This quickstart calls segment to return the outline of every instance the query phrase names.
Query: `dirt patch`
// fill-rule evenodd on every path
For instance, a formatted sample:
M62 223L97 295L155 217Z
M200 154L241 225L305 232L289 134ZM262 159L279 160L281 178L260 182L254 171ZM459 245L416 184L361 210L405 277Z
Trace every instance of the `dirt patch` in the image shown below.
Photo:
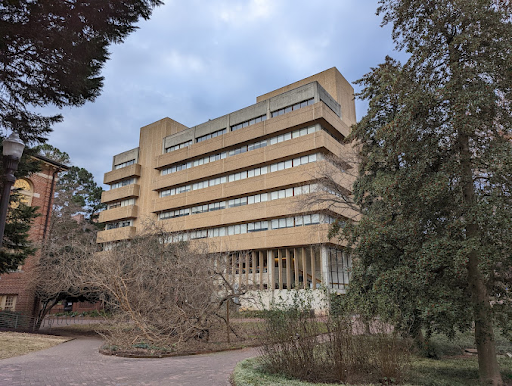
M0 340L2 343L0 346L0 359L4 359L27 354L31 352L49 348L70 340L70 338L37 334L10 332L0 332Z

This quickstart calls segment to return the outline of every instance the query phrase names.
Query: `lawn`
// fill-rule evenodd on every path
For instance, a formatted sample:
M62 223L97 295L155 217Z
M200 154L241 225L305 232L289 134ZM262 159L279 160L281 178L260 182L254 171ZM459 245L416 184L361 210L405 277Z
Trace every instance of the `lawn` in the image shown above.
M478 363L476 355L464 355L464 348L474 348L472 333L458 334L452 342L441 336L433 336L432 341L433 348L440 359L429 359L416 356L412 356L410 369L406 383L402 386L478 386ZM233 384L239 386L325 386L325 384L302 382L298 380L288 379L282 376L265 372L257 357L240 362L233 373ZM512 354L512 343L504 337L497 334L497 348L499 355L499 362L505 385L512 386L512 359L506 353ZM373 384L364 384L368 386Z
M69 338L56 336L27 333L9 332L0 332L0 340L2 343L0 346L0 359L4 359L27 354L31 352L49 348L69 340Z

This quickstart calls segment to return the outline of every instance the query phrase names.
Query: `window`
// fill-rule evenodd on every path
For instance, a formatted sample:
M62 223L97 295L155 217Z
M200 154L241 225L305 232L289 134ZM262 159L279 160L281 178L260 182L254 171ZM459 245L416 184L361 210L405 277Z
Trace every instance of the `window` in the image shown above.
M272 112L271 113L271 117L276 117L292 111L294 111L307 106L314 104L314 98L312 98L307 100L279 109Z
M196 230L198 231L194 231L190 232L190 239L199 239L208 237L208 231L206 230Z
M182 209L163 212L159 214L158 218L161 220L172 218L174 218L191 215L190 214L192 209L188 208L186 208Z
M204 135L196 138L196 143L199 143L206 140L225 134L227 131L227 129L226 128L210 133Z
M131 178L129 179L123 180L113 184L110 187L111 190L114 189L129 185L135 183L135 178Z
M123 220L125 221L121 221L112 223L107 223L106 226L106 230L116 229L119 228L132 226L133 222L133 220Z
M114 166L114 170L115 170L129 166L135 164L135 159L133 159L116 165Z
M191 140L185 142L171 146L166 148L165 151L166 153L183 148L192 145L193 141Z
M14 187L20 195L20 202L21 202L28 206L31 206L32 201L34 194L34 187L31 181L27 179L22 178L18 178L14 183ZM14 206L14 203L10 204Z
M112 209L126 206L135 205L135 199L131 198L133 199L129 199L112 203L107 206L107 209Z
M254 118L240 123L239 123L235 125L231 126L231 131L235 131L249 126L266 120L267 118L266 114Z
M17 299L17 295L0 295L0 310L9 311L15 311L15 308Z

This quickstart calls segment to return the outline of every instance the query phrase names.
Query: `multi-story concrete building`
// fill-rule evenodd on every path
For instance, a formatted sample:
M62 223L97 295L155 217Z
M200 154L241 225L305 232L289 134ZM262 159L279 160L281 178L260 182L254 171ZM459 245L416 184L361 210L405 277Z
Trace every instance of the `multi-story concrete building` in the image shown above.
M140 129L139 147L114 156L111 170L104 175L104 183L110 185L110 190L103 192L102 200L109 208L100 214L100 222L106 223L106 229L98 234L98 242L106 248L119 241L129 239L142 229L145 218L157 221L167 230L179 232L174 239L205 240L213 250L227 254L232 271L239 281L260 289L317 288L321 286L343 291L349 279L350 260L339 240L328 240L329 225L334 219L352 216L347 209L336 209L320 203L304 207L304 197L316 189L319 166L332 156L342 157L351 146L342 143L355 120L354 90L335 67L318 74L258 97L256 104L189 128L167 117ZM346 189L352 188L347 181Z

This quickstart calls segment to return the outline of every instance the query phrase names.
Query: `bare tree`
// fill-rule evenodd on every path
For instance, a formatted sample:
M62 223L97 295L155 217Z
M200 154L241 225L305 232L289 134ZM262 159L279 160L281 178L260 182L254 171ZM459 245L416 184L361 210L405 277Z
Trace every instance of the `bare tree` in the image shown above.
M61 191L55 200L55 206L52 216L48 236L41 248L41 255L37 265L32 273L31 278L36 297L40 303L40 307L35 324L35 330L39 329L43 319L58 302L66 299L73 298L77 301L89 301L98 300L99 294L95 289L86 285L89 281L85 275L85 267L88 261L97 250L96 237L96 227L83 220L82 216L76 214L80 207L69 198L70 192Z
M110 344L118 347L129 348L138 343L143 343L161 347L172 345L178 349L184 343L194 339L208 341L211 329L223 304L235 295L233 287L228 279L224 276L223 259L217 254L210 254L203 245L183 241L171 242L176 235L152 226L131 240L117 245L107 251L100 252L88 261L85 274L89 281L85 284L90 288L96 288L103 294L105 303L114 313L105 337Z
M359 146L353 142L349 143L348 142L343 145L343 149L342 153L335 155L323 155L323 162L319 162L317 167L309 177L314 184L304 186L303 194L298 202L299 208L305 212L318 211L329 211L344 219L353 222L359 221L361 217L361 211L358 205L354 202L354 198L352 193L353 185L357 178L359 171L359 166L361 161L359 155ZM343 225L344 221L340 221L334 223L331 230L330 235L334 237L342 237L339 231L339 227Z

